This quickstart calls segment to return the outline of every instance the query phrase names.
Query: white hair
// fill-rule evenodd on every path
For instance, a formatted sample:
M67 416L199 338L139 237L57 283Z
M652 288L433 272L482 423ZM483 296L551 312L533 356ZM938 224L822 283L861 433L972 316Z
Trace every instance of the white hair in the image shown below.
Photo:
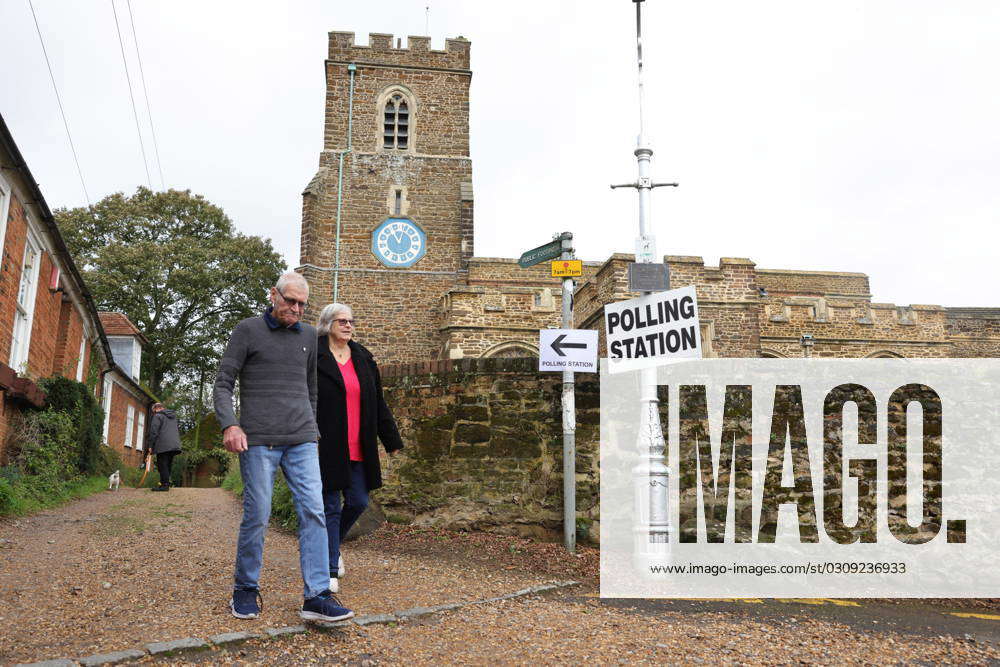
M294 271L288 271L279 277L275 285L276 289L280 292L283 292L286 286L293 284L303 287L308 294L309 289L309 285L304 276Z
M317 330L319 335L325 335L329 334L333 322L341 312L346 312L353 315L353 311L349 306L339 303L331 303L324 307L319 316L317 324Z

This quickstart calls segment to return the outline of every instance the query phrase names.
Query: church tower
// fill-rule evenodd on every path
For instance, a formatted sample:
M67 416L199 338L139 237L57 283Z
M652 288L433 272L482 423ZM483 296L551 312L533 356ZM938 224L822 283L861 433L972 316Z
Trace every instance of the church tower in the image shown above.
M445 51L430 50L430 37L408 37L406 48L390 34L370 34L368 46L357 46L352 32L330 32L327 61L324 144L317 172L304 192L300 267L311 286L312 322L322 306L335 300L352 307L357 321L355 339L370 348L381 363L437 359L441 348L439 309L442 296L466 278L473 247L473 201L469 136L470 42L461 37L447 40Z

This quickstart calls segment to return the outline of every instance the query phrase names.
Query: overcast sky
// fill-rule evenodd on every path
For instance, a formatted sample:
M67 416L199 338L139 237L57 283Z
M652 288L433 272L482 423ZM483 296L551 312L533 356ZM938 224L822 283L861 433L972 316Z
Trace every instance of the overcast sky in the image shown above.
M1000 206L1000 4L992 0L843 0L837 3L796 0L649 0L643 4L648 134L655 152L654 179L681 182L681 188L654 191L652 218L660 254L702 255L712 265L722 256L748 257L764 268L858 271L870 275L874 301L999 307L997 229ZM634 181L637 123L634 4L630 0L469 2L464 0L325 1L131 0L165 185L193 190L222 206L242 231L270 237L291 266L298 264L301 192L315 172L321 147L327 31L352 30L363 45L369 32L433 36L432 48L443 48L445 37L464 36L472 41L472 149L476 204L476 255L510 257L549 240L552 232L573 231L579 256L599 261L613 252L633 252L638 229L635 191L608 189L608 184ZM33 0L91 200L147 183L110 0ZM52 208L85 204L27 0L0 0L0 109ZM125 0L116 0L153 186L161 187Z

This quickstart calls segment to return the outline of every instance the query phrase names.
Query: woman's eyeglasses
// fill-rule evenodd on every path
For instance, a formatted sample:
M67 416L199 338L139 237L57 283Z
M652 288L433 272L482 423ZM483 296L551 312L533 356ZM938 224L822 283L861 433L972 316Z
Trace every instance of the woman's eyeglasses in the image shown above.
M349 325L353 327L355 323L355 319L348 319L343 318L339 319L332 320L342 326L347 326Z

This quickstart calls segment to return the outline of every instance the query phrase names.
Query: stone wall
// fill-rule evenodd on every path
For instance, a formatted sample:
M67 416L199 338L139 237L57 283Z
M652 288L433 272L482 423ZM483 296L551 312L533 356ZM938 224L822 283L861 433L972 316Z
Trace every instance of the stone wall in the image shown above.
M945 308L946 322L945 326L948 338L953 345L953 353L949 356L960 357L1000 357L1000 308Z
M457 529L481 530L558 540L562 532L562 465L561 374L537 372L538 358L510 359L461 359L389 366L381 368L386 397L399 425L406 447L392 462L385 486L376 496L390 519ZM597 376L578 374L576 387L577 425L576 439L577 521L581 536L597 535L599 484L598 480L599 394Z

